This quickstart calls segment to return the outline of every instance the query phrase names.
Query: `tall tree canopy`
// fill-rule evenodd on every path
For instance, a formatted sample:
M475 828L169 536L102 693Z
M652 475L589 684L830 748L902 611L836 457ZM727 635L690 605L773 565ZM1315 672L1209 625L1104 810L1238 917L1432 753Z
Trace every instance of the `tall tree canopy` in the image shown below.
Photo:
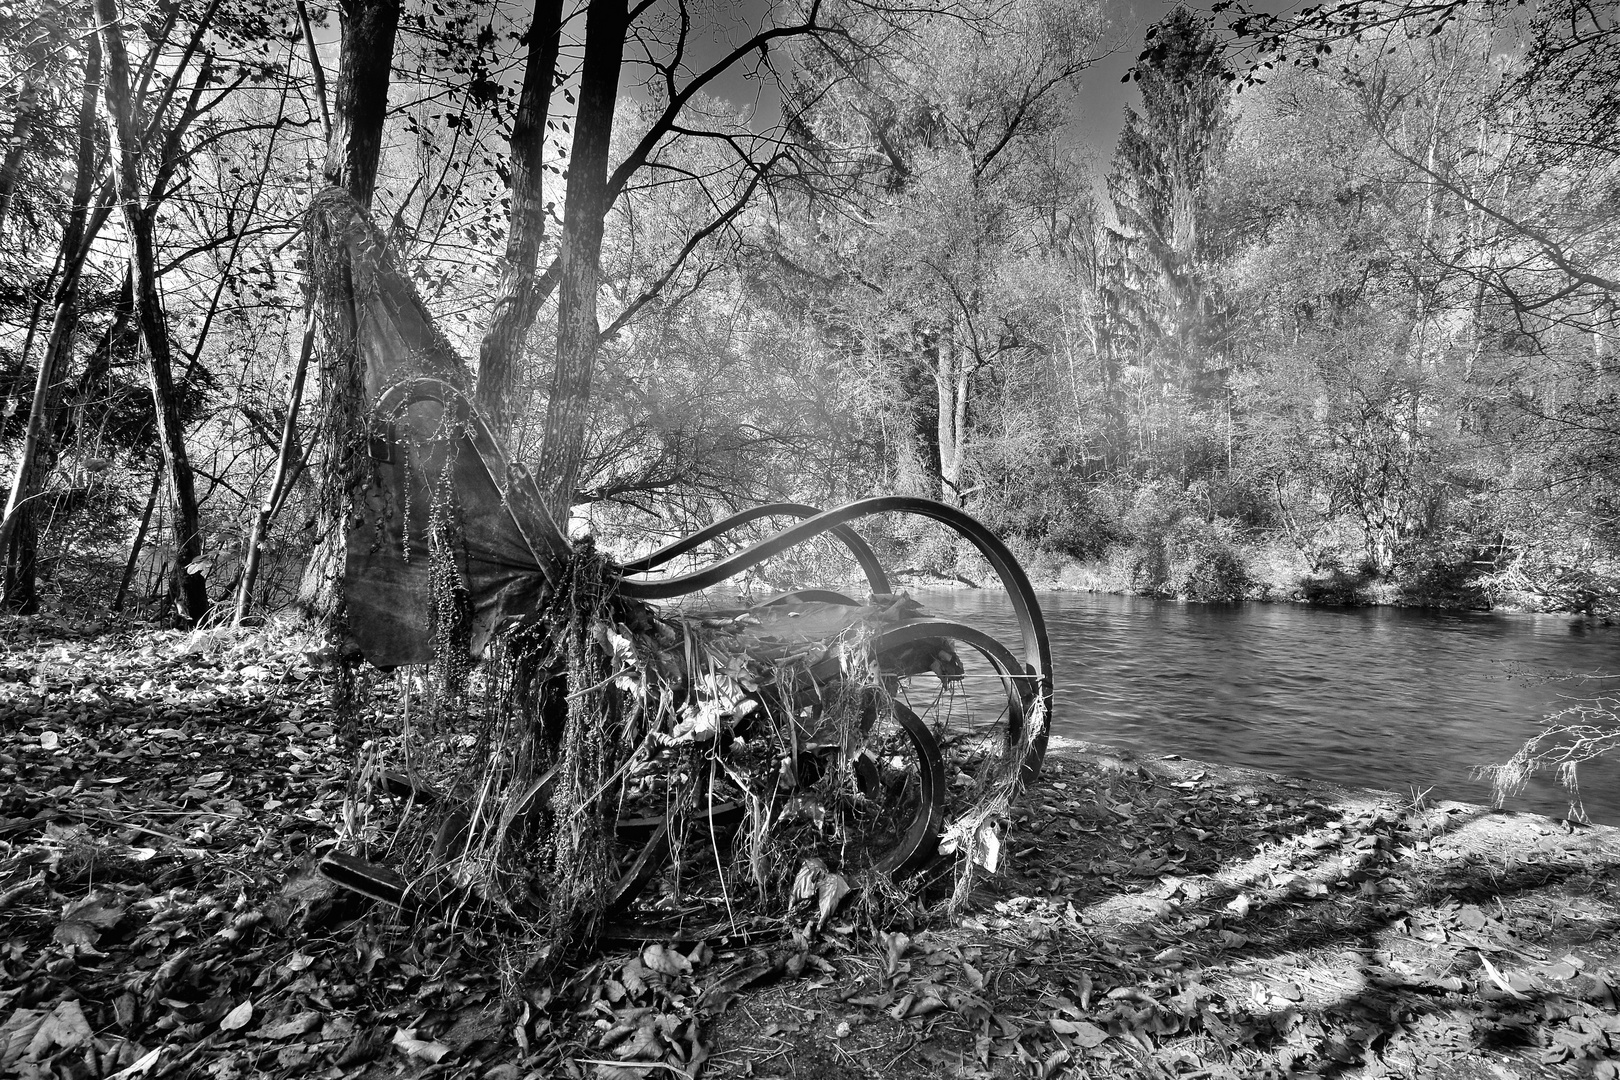
M0 355L8 477L5 604L153 605L190 619L228 599L243 616L304 595L315 612L340 618L341 535L368 440L349 271L314 259L299 232L350 229L364 210L435 330L415 362L463 387L545 489L553 517L583 516L607 544L644 545L761 498L824 501L899 489L958 502L1018 538L1039 566L1076 558L1121 587L1208 597L1311 590L1321 581L1424 594L1462 580L1466 601L1601 606L1615 565L1616 168L1612 11L1570 3L1330 4L1295 17L1173 9L1142 44L1133 103L1114 146L1077 147L1072 122L1107 37L1098 11L1044 0L914 6L799 1L746 23L741 13L671 1L542 3L522 11L465 0L151 4L34 0L0 14L9 81L0 91ZM972 557L923 533L885 538L914 570L976 578Z

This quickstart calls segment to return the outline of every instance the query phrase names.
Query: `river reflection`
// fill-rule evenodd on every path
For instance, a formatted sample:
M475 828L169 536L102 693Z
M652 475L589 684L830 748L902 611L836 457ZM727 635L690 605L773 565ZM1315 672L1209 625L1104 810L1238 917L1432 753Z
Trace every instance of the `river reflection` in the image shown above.
M1507 760L1535 730L1534 721L1570 699L1595 692L1595 682L1546 681L1549 675L1620 673L1620 630L1567 616L1445 612L1394 608L1328 609L1258 604L1201 605L1085 593L1046 593L1040 597L1054 651L1057 694L1055 734L1327 780L1410 793L1432 788L1431 797L1489 802L1490 785L1470 777L1474 765ZM1016 627L1005 594L986 590L924 590L914 593L931 610L972 622L1016 643ZM1594 821L1620 825L1620 760L1583 765L1580 776L1585 808ZM1508 806L1562 816L1569 804L1557 782L1543 776Z

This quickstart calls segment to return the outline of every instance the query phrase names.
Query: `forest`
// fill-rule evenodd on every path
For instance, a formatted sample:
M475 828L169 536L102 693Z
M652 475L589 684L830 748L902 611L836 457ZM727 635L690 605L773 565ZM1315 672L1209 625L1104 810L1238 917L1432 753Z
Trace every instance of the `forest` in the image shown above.
M1133 41L1097 7L1055 0L904 6L803 2L761 16L653 2L619 10L346 0L338 5L27 0L1 9L0 380L3 390L5 609L236 619L318 604L311 560L331 522L343 392L327 354L305 228L315 194L337 181L366 206L458 356L487 415L581 528L613 550L636 551L766 499L829 505L878 492L924 495L963 507L1009 539L1038 581L1196 600L1256 598L1609 612L1616 601L1619 219L1614 6L1575 2L1340 6L1291 23L1229 5L1213 16L1178 7ZM1109 154L1073 135L1094 63L1118 49L1141 53L1129 76L1141 92ZM917 528L875 538L895 564L924 577L980 581L985 568L944 536Z

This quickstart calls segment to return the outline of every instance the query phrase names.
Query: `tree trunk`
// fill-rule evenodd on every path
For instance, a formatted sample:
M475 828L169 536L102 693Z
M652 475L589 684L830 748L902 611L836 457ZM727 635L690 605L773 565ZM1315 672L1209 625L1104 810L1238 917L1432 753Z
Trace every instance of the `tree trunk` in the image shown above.
M295 7L308 61L310 65L314 92L319 108L322 126L322 133L330 148L333 131L333 125L328 98L324 68L320 60L308 11L303 0L297 0Z
M938 394L934 380L938 359L939 341L937 336L919 332L916 336L916 349L909 355L900 357L900 397L904 404L903 430L899 464L899 493L938 500L941 496L942 461L940 456Z
M82 269L88 252L87 212L94 181L96 100L101 78L101 49L96 38L90 37L79 115L74 202L61 242L63 274L55 293L52 325L39 369L16 473L0 528L0 553L5 557L4 595L0 605L12 612L29 613L37 608L35 579L37 528L34 521L37 499L50 465L44 453L52 427L52 398L58 371L71 350L72 337L78 321L78 296Z
M548 108L558 56L563 6L561 0L537 0L533 21L528 34L528 58L511 140L510 219L505 266L495 300L492 321L483 338L476 392L478 406L499 436L510 429L515 400L518 362L526 336L541 305L535 277L538 254L545 230L542 182L542 165Z
M155 471L137 531L132 541L131 547L115 598L109 607L114 614L121 611L127 599L128 594L148 532L165 471L161 463Z
M312 620L336 636L343 637L346 607L343 590L346 521L353 503L358 457L365 451L365 364L358 351L353 282L347 260L321 258L322 241L312 227L308 260L315 305L320 317L319 379L322 401L320 433L323 461L317 498L317 542L300 589L300 605ZM371 206L381 150L399 10L398 0L345 0L340 6L343 38L324 176L329 185L344 188L363 209Z
M4 223L20 175L21 165L28 143L31 139L37 112L37 90L31 82L26 82L19 95L19 101L12 134L3 159L0 163L0 224Z
M605 217L610 207L607 170L614 109L627 24L626 0L593 0L588 12L575 135L569 164L560 270L557 349L536 478L553 518L566 529L582 459L592 377L600 336L596 308L599 262Z
M233 625L240 626L250 607L251 595L262 558L262 548L269 525L294 479L294 465L298 456L296 423L316 334L316 317L313 307L309 312L291 387L270 489L255 516L237 595Z
M335 107L323 172L328 185L344 187L368 211L371 205L379 163L390 82L392 60L400 8L399 0L345 0L338 6L343 29Z
M129 69L116 0L95 0L107 70L104 87L118 200L125 218L137 316L147 357L147 373L152 396L160 446L169 475L175 532L176 597L182 624L193 625L207 614L208 602L205 578L196 568L201 556L201 531L191 468L186 451L173 388L170 339L158 289L153 225L154 209L143 201L136 176L138 139L131 107Z
M961 484L967 437L967 408L971 368L968 351L955 341L950 331L940 334L934 377L937 396L937 436L939 448L941 493L956 505L962 505Z

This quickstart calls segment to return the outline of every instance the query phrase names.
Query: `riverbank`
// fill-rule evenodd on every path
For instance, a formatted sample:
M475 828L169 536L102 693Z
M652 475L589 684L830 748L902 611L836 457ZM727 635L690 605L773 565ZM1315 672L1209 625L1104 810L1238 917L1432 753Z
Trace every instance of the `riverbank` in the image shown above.
M0 669L0 980L0 1073L30 1077L313 1077L591 1078L634 1080L657 1076L853 1078L1342 1075L1480 1076L1601 1075L1617 1054L1614 989L1620 981L1620 832L1458 804L1419 805L1392 796L1084 744L1057 744L1041 780L1006 821L999 872L978 878L960 911L947 912L948 876L874 927L854 900L813 935L808 912L754 942L661 942L584 957L537 984L523 973L536 960L498 936L440 922L411 925L336 890L310 869L341 832L351 777L326 705L329 690L295 640L240 634L95 636L13 630Z
M829 972L757 995L719 1021L713 1046L718 1075L811 1078L1259 1076L1620 1076L1620 1027L1614 1001L1620 978L1620 831L1458 803L1414 804L1390 793L1350 789L1176 758L1140 758L1108 747L1072 743L1053 752L1041 783L1014 812L1012 865L981 881L955 923L877 942L849 942Z
M1457 611L1585 615L1609 624L1620 614L1620 566L1593 555L1589 564L1527 567L1430 554L1382 574L1364 564L1349 567L1313 566L1294 544L1274 538L1250 543L1226 537L1197 543L1115 544L1101 557L1083 560L1062 556L1027 542L1013 541L1015 552L1034 586L1039 590L1098 593L1195 602L1247 601L1333 607L1395 606ZM994 587L995 577L989 566L965 545L952 545L934 551L940 567L900 576L919 587Z

